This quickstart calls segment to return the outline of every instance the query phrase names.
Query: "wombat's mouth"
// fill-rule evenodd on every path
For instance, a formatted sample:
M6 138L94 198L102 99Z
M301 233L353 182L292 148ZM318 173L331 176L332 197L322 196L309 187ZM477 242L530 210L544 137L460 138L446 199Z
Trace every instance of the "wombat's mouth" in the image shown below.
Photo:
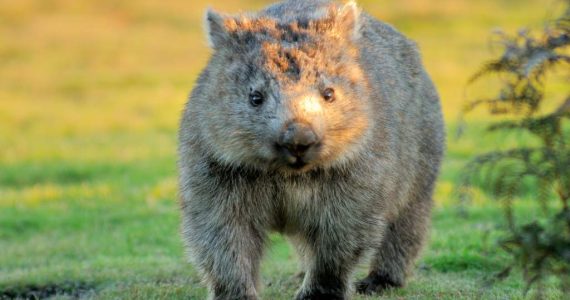
M286 166L293 169L298 170L299 170L305 167L308 163L301 157L293 155L290 153L284 152L286 153L281 153L281 162Z
M307 167L307 163L302 160L303 159L298 159L295 163L291 164L288 164L288 166L294 169L299 170L303 169L306 165Z

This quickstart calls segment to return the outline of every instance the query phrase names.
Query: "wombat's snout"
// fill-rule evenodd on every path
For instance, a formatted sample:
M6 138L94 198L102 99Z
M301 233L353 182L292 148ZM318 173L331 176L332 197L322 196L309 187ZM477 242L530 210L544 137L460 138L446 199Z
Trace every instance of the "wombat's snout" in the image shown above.
M290 122L284 129L280 136L276 146L279 152L288 164L295 166L304 166L310 159L307 154L319 144L319 139L317 135L310 125L304 123Z

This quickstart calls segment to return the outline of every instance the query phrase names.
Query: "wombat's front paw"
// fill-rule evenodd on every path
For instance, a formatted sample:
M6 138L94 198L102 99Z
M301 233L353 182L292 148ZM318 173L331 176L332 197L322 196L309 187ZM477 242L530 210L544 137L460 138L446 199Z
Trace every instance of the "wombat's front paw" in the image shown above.
M395 287L401 287L402 284L394 281L386 274L382 272L371 272L367 277L356 283L356 289L358 293L363 294L369 295L371 294L380 293L387 289Z
M343 294L342 294L337 291L326 291L316 290L313 290L309 291L303 291L298 294L295 299L298 300L344 300L346 299Z

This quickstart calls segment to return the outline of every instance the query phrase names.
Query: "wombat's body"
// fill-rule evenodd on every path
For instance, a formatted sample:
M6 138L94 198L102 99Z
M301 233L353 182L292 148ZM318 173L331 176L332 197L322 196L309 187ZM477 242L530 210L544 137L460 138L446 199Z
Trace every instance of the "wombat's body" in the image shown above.
M391 27L359 12L354 4L341 5L323 1L291 1L273 5L257 14L237 16L223 16L210 11L207 16L209 35L214 54L193 91L182 118L179 149L180 187L184 237L189 255L204 277L213 299L258 299L258 267L271 230L286 234L298 250L305 278L296 299L347 299L352 291L351 277L355 266L366 254L371 253L372 258L369 276L357 284L358 291L367 293L380 291L389 286L402 286L428 232L433 189L444 149L444 132L438 96L420 61L415 45Z

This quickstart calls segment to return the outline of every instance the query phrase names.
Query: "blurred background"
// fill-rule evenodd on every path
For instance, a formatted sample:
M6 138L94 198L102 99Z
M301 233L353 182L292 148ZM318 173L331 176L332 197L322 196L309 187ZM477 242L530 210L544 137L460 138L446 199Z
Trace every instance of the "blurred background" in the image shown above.
M0 0L0 298L39 296L61 298L178 298L203 299L206 293L194 271L185 261L178 231L176 155L176 133L181 110L200 70L205 66L209 53L203 33L202 18L207 7L230 13L258 9L272 2L257 0L203 0L137 1L115 0L84 1L64 0ZM472 125L460 141L453 138L458 116L466 98L482 96L493 87L493 82L466 87L467 80L483 63L497 53L492 46L492 32L496 27L512 33L522 26L541 28L545 21L558 13L559 2L552 0L427 0L373 1L359 0L359 4L365 11L393 25L418 43L427 69L439 90L448 127L449 149L437 190L432 241L418 265L417 275L408 289L386 293L385 298L431 297L440 299L514 297L522 284L514 279L480 290L487 273L499 270L504 257L490 246L491 228L500 211L483 195L475 198L468 218L459 216L452 193L455 181L463 166L472 154L510 141L501 136L481 136L481 126L490 118L483 111L472 114ZM294 293L298 282L290 278L296 266L292 252L279 236L275 236L263 273L266 299L289 299ZM546 93L567 93L568 85L553 80Z

